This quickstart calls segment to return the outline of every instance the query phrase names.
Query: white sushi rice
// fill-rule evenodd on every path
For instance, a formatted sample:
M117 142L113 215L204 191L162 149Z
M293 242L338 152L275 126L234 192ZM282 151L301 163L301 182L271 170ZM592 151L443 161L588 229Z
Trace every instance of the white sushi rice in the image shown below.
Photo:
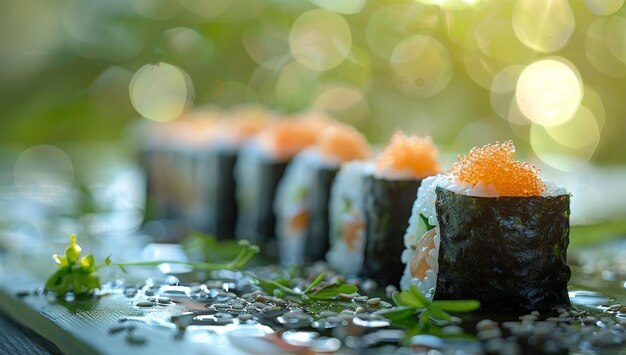
M415 284L429 300L434 296L437 278L440 241L438 218L435 207L436 197L436 188L441 187L463 195L481 197L498 197L495 187L478 184L473 187L468 183L460 184L450 175L441 174L424 179L417 193L417 197L414 203L408 227L404 237L405 249L401 256L402 261L406 266L400 284L403 289L408 289L411 284ZM418 242L427 231L426 225L420 216L420 213L428 220L428 224L435 227L434 248L430 250L426 260L429 267L423 280L411 275L411 264ZM567 193L563 187L557 185L550 181L542 180L546 188L541 196L559 196Z
M365 243L365 217L363 195L363 178L372 171L372 163L363 161L352 161L344 164L339 171L331 189L329 222L330 226L330 247L326 257L329 264L334 268L344 274L355 275L361 271L364 258ZM357 232L356 240L352 248L342 237L343 225L347 223L360 223L364 226L363 230Z
M260 187L258 181L260 161L266 154L261 150L257 141L252 141L241 147L235 166L234 173L237 186L236 193L238 208L238 215L236 229L236 234L238 239L253 239L256 237L254 228L257 214L257 203L260 193Z
M290 222L294 215L304 208L308 209L307 203L306 199L311 189L315 169L324 166L336 166L340 163L322 156L316 148L308 148L295 156L293 160L288 166L277 188L277 193L274 203L274 210L277 218L276 233L278 240L278 244L280 260L283 265L301 264L304 260L304 252L307 228L297 231L290 227Z

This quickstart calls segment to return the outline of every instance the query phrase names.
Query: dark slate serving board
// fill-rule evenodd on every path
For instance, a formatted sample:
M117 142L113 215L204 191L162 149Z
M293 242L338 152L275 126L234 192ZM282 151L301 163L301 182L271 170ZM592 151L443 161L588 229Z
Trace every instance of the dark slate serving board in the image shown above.
M80 300L70 303L61 300L57 301L50 300L44 295L35 295L31 292L43 285L43 281L30 272L19 269L4 259L0 259L4 270L4 277L0 281L0 312L19 324L42 336L53 344L64 354L173 354L221 353L238 354L242 351L227 341L203 342L190 341L184 337L176 338L177 330L154 326L133 320L125 321L135 325L134 333L146 339L144 344L132 344L126 340L126 332L110 334L109 329L122 325L119 320L128 317L152 318L156 321L168 321L171 316L179 315L184 311L184 307L175 303L162 307L143 309L134 305L137 300L128 298L122 294L111 294L88 300ZM17 296L24 291L30 291L28 296Z

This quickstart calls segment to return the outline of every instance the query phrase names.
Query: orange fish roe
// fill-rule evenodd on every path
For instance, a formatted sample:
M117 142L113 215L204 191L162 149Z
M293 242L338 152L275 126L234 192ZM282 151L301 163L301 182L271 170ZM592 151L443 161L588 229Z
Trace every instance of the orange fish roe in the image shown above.
M457 162L453 166L451 172L459 183L468 183L474 186L480 183L486 186L492 185L500 196L539 196L546 189L539 176L540 170L529 164L514 160L515 147L510 140L503 143L498 142L478 148L473 148L467 155L459 157Z
M232 112L227 120L226 119L222 127L226 135L232 134L235 141L240 142L253 136L259 133L271 123L271 114L265 109L258 107L241 107Z
M330 123L318 121L317 119L287 119L279 121L264 130L261 137L262 144L279 159L288 159L292 157L303 149L313 145L317 142L317 136L320 131Z
M417 136L407 136L401 132L396 132L387 145L381 152L378 157L376 163L376 168L377 172L387 175L396 175L409 174L415 178L423 178L429 176L435 175L441 171L441 167L437 161L437 151L432 142L430 137L421 138Z
M370 154L370 149L364 136L354 128L350 126L337 124L323 130L318 139L317 145L321 153L327 157L338 159L341 161L348 161L367 158Z

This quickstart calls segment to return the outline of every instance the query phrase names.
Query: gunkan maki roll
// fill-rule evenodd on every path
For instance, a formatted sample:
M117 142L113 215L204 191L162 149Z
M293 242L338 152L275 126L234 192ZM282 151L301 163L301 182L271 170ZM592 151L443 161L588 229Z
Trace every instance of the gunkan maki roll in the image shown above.
M297 264L306 261L314 261L323 259L328 250L329 240L329 206L331 187L341 164L348 161L366 159L370 154L370 149L364 136L351 126L335 123L326 128L318 135L316 144L298 154L288 168L283 179L279 185L274 207L277 218L277 233L279 245L279 256L283 264Z
M570 271L566 263L566 254L569 241L569 211L570 196L563 188L541 179L539 170L529 164L514 160L515 146L509 141L473 149L454 164L450 174L427 178L421 186L411 214L410 224L405 236L405 249L401 260L407 265L401 281L402 288L414 283L429 299L478 299L483 310L510 311L546 310L570 306L567 289Z
M285 118L274 123L264 130L252 141L241 148L235 169L235 177L237 184L237 200L239 212L236 230L238 238L247 239L259 244L265 245L264 250L272 252L272 243L275 239L276 219L273 207L277 188L289 164L295 155L306 148L315 144L317 140L317 134L332 122L327 116L315 114L309 114L291 118Z
M437 159L437 151L429 137L423 138L415 136L408 136L398 131L377 157L373 174L364 177L362 193L364 197L363 203L365 219L365 233L364 258L362 275L384 283L398 284L403 271L404 267L399 257L403 248L403 237L406 230L417 190L424 178L437 174L441 169ZM345 241L349 240L348 234Z

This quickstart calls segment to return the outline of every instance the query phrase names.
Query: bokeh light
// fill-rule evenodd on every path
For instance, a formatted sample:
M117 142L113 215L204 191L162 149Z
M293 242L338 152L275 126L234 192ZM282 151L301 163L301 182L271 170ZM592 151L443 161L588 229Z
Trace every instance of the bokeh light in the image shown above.
M581 105L575 115L568 121L558 126L546 127L546 131L554 140L563 145L572 148L577 148L582 147L596 143L599 139L600 131L596 119L591 110L586 107Z
M350 28L345 19L340 15L322 10L312 10L303 14L297 19L292 28L289 37L290 52L296 60L303 65L312 69L320 71L327 70L340 64L346 57L350 51L352 43L352 38Z
M596 15L603 16L609 15L621 9L624 4L624 0L583 0L584 4L590 11Z
M555 126L570 120L579 107L582 97L582 83L578 73L572 64L561 58L552 58L537 61L525 68L520 75L516 89L516 101L522 113L532 121L544 126Z
M322 111L328 112L331 116L356 126L364 124L369 116L369 105L364 93L357 87L336 84L322 90L317 94L313 104L313 108Z
M195 14L204 18L209 19L217 17L223 14L228 8L232 0L209 1L201 0L180 0L181 4L190 11Z
M446 47L434 38L423 35L416 35L398 44L393 53L391 59L391 66L394 82L397 88L408 95L423 98L431 97L441 92L448 84L452 77L453 68L451 57Z
M613 55L617 59L621 61L622 63L626 63L626 18L621 16L611 16L608 21L607 36L607 46L609 50Z
M18 158L15 163L13 170L13 177L15 185L21 193L30 198L44 202L53 202L63 198L70 191L74 178L74 168L70 157L62 150L56 146L48 145L38 145L26 149Z
M176 0L132 0L131 3L134 9L141 15L154 20L167 20L177 16L183 11L180 1Z
M549 53L563 48L569 40L575 28L575 20L573 11L567 0L518 0L515 4L512 17L512 23L515 33L521 42L530 48L539 52Z
M144 117L153 120L161 122L169 121L179 116L184 110L193 97L193 88L187 74L178 67L165 63L159 63L146 65L139 69L134 75L130 84L130 95L131 101L135 109Z
M596 140L589 144L572 147L562 144L551 136L546 127L536 124L532 124L530 131L530 143L533 150L537 157L551 167L564 171L574 171L581 168L587 164L593 155L597 147L598 141ZM567 138L567 142L571 142L571 138ZM566 135L562 136L564 140ZM579 134L582 132L575 132Z
M614 36L619 36L619 34L610 34L609 30L611 19L609 18L595 20L588 28L585 41L585 51L587 58L594 68L606 75L614 77L622 77L626 76L626 65L613 55L609 47L608 41L609 35ZM623 45L617 48L624 48Z
M365 4L366 0L343 0L339 1L335 0L309 0L314 4L323 9L329 11L344 14L354 14L360 12Z
M491 106L498 116L508 121L510 117L511 106L512 104L517 105L515 98L515 92L519 76L525 67L522 65L514 65L504 69L494 76L491 84L490 97Z
M412 35L423 33L429 33L435 30L439 24L438 12L436 7L425 6L421 6L417 3L410 3L405 5L391 5L381 7L370 16L368 21L365 35L369 49L381 58L390 59L394 50L399 43Z

